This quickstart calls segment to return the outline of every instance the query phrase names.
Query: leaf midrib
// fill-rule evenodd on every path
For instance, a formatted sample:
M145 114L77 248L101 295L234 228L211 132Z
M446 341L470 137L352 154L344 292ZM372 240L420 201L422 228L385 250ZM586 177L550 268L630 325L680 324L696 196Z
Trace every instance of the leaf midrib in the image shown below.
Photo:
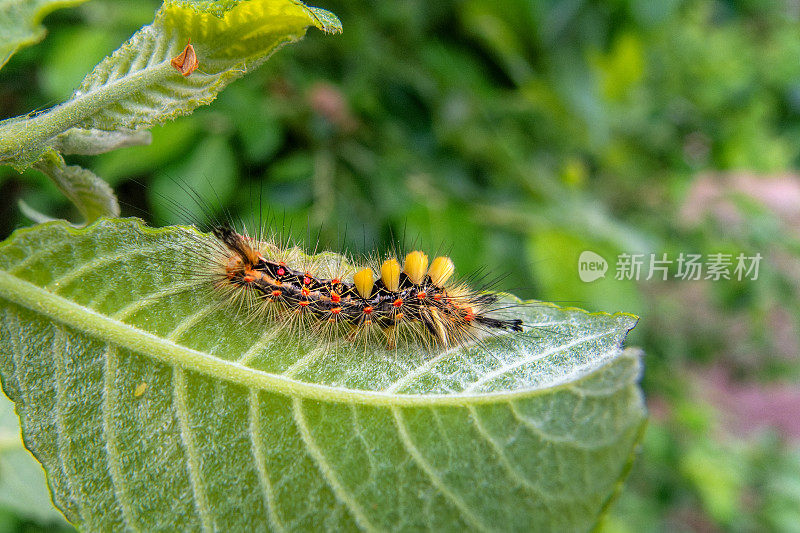
M434 406L453 405L457 406L507 402L567 388L573 383L607 362L588 369L579 376L571 375L570 380L544 387L492 393L466 394L403 394L342 388L296 380L282 375L267 372L222 359L176 343L99 313L6 272L0 270L0 295L10 301L57 322L114 345L168 364L246 387L291 396L333 402L389 406Z
M159 82L162 78L166 79L176 71L164 60L124 76L114 81L102 85L30 119L9 125L8 129L2 133L4 138L0 142L0 158L15 153L16 146L21 144L25 137L20 135L21 130L25 130L26 135L40 143L44 143L55 137L58 133L78 125L88 117L102 112L113 104L129 96L144 87L149 87ZM140 80L146 80L142 84Z

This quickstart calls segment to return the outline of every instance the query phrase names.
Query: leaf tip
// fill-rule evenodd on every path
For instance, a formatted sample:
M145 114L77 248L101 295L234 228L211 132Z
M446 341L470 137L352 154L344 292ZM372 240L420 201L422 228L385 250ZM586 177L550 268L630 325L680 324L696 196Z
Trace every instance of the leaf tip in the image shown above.
M304 6L308 13L315 21L314 25L319 29L330 34L340 34L343 30L341 20L334 14L326 10L320 8L309 6Z

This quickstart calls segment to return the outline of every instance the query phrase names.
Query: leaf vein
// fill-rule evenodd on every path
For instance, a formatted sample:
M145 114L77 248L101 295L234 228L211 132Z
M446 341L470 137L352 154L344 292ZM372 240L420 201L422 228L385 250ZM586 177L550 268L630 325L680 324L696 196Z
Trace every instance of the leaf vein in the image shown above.
M400 409L396 407L391 408L402 444L415 462L428 477L436 488L460 511L466 520L474 527L482 531L492 531L489 527L481 521L479 517L474 514L463 500L449 488L440 475L424 457L413 441L409 433Z
M269 341L276 337L280 330L279 328L270 328L259 337L251 346L236 362L236 363L246 367L259 353L259 351L266 347Z
M578 441L577 439L566 437L561 437L548 432L541 428L531 419L520 413L514 401L509 401L508 403L515 418L534 434L539 435L542 439L555 444L566 446L582 450L592 450L612 446L616 443L613 439L608 442L599 441L595 443L589 443Z
M260 416L260 410L258 397L258 393L255 389L250 389L249 394L249 435L251 443L253 456L256 463L259 476L259 480L268 512L268 516L271 524L277 531L286 531L280 520L276 507L276 503L274 491L270 478L266 460L266 455L260 434L258 430L258 420Z
M65 423L63 417L64 396L65 392L62 385L65 379L62 356L66 350L63 344L58 350L56 345L65 343L65 334L63 329L53 324L54 335L51 352L55 365L54 381L56 386L56 404L54 408L56 427L57 454L71 498L78 509L78 513L87 525L88 529L92 529L91 523L80 498L76 497L74 486L73 474L64 455L65 449L67 448Z
M288 378L296 377L297 374L318 358L325 353L325 346L320 346L311 350L281 373L284 377L290 377Z
M217 303L212 303L202 308L187 316L179 322L169 334L167 338L171 340L177 340L182 335L188 331L191 327L214 311L220 308Z
M186 450L187 466L195 507L201 519L203 531L214 531L213 520L208 502L201 482L199 459L190 426L189 415L186 403L186 393L185 372L177 366L173 370L173 374L175 405L182 441Z
M533 363L546 357L569 349L576 346L611 335L617 330L611 329L606 331L593 335L576 339L568 343L559 345L552 348L531 356L518 359L491 372L488 372L464 389L463 392L472 392L482 385L504 374L528 364Z
M170 286L160 288L139 297L129 304L116 311L112 316L115 320L123 320L136 312L160 301L165 297L179 294L197 286L197 283L177 283Z
M302 438L308 449L309 454L315 462L323 477L339 501L346 507L360 527L368 531L374 531L378 530L369 520L364 511L358 503L348 492L346 488L338 478L332 466L328 462L312 436L302 409L302 400L298 398L293 398L293 416Z
M467 406L478 432L490 445L494 450L500 463L508 473L518 484L542 499L548 501L572 501L572 498L555 496L546 492L524 476L514 467L503 448L484 426L476 409L472 406Z
M127 251L120 254L101 256L82 264L80 267L66 271L56 278L50 281L43 289L54 291L57 285L69 283L79 276L86 272L99 269L104 266L133 258L139 256L152 254L159 251L162 247L153 246L134 249L131 251Z
M120 506L124 525L138 532L142 529L136 522L135 514L127 491L124 484L125 479L122 466L119 460L119 452L117 448L117 440L112 421L112 408L116 398L115 390L112 383L112 376L116 373L118 364L117 351L115 347L108 343L105 355L106 365L104 373L103 422L104 432L106 436L106 453L108 460L109 472L115 497Z

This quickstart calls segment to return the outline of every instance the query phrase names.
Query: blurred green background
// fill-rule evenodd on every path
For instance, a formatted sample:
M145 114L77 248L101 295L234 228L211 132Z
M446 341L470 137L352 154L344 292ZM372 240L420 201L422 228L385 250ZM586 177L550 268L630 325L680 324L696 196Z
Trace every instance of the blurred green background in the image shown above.
M345 34L331 37L312 30L303 42L281 49L266 65L227 88L213 104L153 131L153 144L91 157L68 157L112 183L127 215L142 216L156 225L183 222L160 198L182 195L174 180L181 180L249 221L257 216L259 203L301 238L310 226L326 246L357 252L384 248L394 235L431 250L448 249L459 270L508 274L499 287L525 297L559 302L596 311L628 311L642 316L628 343L646 349L643 385L652 419L627 485L604 523L606 531L800 531L800 208L800 5L795 1L475 1L356 2L316 0L341 18ZM18 53L0 73L0 119L44 108L65 100L87 72L152 17L158 3L97 0L47 16L47 40ZM757 280L615 280L615 265L618 254L719 253L763 255ZM0 167L0 237L29 222L18 212L17 198L52 216L78 217L43 175ZM578 278L578 257L584 249L599 253L611 264L605 278L588 284ZM0 529L35 530L53 526L9 508L0 513Z

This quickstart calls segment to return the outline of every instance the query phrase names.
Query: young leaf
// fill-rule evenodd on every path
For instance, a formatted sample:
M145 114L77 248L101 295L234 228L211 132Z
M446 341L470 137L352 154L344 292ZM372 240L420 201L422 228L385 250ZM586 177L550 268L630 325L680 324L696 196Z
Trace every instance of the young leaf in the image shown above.
M35 164L35 168L48 175L68 199L72 201L84 217L86 223L92 222L102 216L117 217L121 212L115 195L109 185L90 171L79 166L72 165L68 166L60 155L51 149Z
M80 4L87 0L29 0L20 2L19 0L0 0L0 70L19 48L34 44L43 39L46 31L40 24L41 20L49 13L57 9Z
M75 154L84 155L96 155L121 148L150 144L152 137L151 132L144 130L132 130L123 128L113 131L105 131L94 129L71 128L54 139L53 148L59 153L65 155Z
M74 127L109 131L147 128L193 111L197 107L211 102L226 85L262 63L279 47L302 38L308 26L313 25L327 32L341 32L341 26L335 16L323 10L309 7L296 0L253 0L193 3L177 0L167 0L157 13L154 22L138 31L130 40L99 64L83 81L70 100L45 113L24 119L17 118L0 123L0 162L8 162L21 169L36 161L57 136ZM187 76L173 64L173 59L181 55L190 41L200 66Z
M218 294L195 278L200 273L196 246L210 237L188 228L149 229L132 219L102 220L83 230L58 221L19 231L0 246L0 299L2 306L0 369L4 391L17 403L27 446L46 468L55 503L75 525L90 531L119 529L288 530L534 530L578 531L592 528L625 477L646 416L639 387L639 353L619 350L635 316L598 314L535 303L514 311L535 329L436 354L411 345L394 351L345 341L330 345L221 306Z

